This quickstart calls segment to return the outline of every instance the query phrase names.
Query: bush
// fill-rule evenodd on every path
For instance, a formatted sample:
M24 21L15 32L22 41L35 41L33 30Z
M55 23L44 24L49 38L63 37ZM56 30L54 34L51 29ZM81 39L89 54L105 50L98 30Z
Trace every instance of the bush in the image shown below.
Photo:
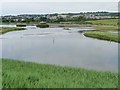
M36 27L45 28L49 27L49 25L47 24L39 24L37 25L36 26Z
M66 28L68 27L62 29L66 30L70 30L70 28Z
M15 26L20 27L26 27L26 24L18 24Z

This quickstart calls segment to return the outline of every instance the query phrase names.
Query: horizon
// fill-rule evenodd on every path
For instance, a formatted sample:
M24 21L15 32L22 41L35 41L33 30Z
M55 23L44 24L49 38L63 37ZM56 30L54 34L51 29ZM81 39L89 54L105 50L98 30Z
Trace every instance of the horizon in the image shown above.
M86 12L67 12L63 13L42 13L44 14L40 13L26 13L14 15L9 14L7 15L1 15L4 16L12 16L25 15L41 15L54 14L69 14L70 13L74 14L78 13L76 14L81 13L88 13ZM106 11L93 11L94 12L102 12L115 13L119 13L116 11L110 11L112 12ZM91 11L91 12L92 12L92 11Z

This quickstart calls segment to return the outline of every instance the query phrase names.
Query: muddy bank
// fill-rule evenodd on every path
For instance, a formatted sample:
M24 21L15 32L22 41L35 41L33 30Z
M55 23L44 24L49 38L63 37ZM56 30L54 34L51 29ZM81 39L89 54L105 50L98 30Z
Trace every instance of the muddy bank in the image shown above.
M92 27L90 25L86 25L74 24L49 24L50 26L50 28L54 28L63 27Z

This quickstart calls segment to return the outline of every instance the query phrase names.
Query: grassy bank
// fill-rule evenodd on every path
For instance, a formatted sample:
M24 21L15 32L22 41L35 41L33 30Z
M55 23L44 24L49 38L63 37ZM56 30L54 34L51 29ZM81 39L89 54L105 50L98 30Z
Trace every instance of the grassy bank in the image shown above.
M99 39L104 40L110 41L119 42L120 44L120 41L117 33L106 32L102 32L98 31L100 32L96 31L89 31L84 33L85 36Z
M88 37L95 38L103 40L113 41L116 42L120 42L119 37L117 33L107 32L110 31L116 31L120 30L118 27L118 19L105 19L101 20L93 20L85 21L91 23L95 29L96 30L98 31L91 31L85 32L85 34L84 35Z
M8 32L13 31L25 30L25 28L1 28L0 30L0 34L3 34Z
M19 88L17 87L26 88L62 88L66 88L70 87L79 88L77 87L81 88L94 87L94 88L96 87L100 88L105 87L103 88L108 87L106 88L111 87L113 88L117 87L118 81L118 74L114 73L106 72L99 72L90 70L86 70L77 68L64 67L56 66L52 65L38 64L27 62L17 61L5 59L3 59L2 62L3 74L2 72L3 79L2 84L4 88Z

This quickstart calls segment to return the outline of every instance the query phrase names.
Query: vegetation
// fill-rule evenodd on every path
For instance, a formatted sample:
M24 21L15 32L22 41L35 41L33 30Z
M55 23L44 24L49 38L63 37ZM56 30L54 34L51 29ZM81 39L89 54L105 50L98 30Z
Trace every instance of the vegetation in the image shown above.
M119 30L118 26L109 26L103 25L105 26L99 25L95 26L94 26L96 30L103 31L115 31Z
M70 28L65 27L64 30L70 30Z
M84 34L85 36L99 39L111 41L118 42L120 43L120 39L119 38L118 33L104 32L102 32L98 31L100 32L96 31L91 31L87 32Z
M88 22L95 25L103 25L114 26L118 25L118 19L103 19L99 20L90 20L85 22Z
M45 23L43 24L39 24L35 26L42 28L46 28L50 26L49 25Z
M83 18L78 17L73 19L68 20L68 19L63 20L59 20L57 21L61 24L84 24L97 25L102 26L100 25L105 26L112 26L117 27L118 23L118 19L102 19L98 20L94 19L91 20Z
M87 20L90 19L96 19L96 17L107 18L111 17L112 18L118 18L119 14L118 16L118 12L110 13L112 12L107 12L101 11L103 12L86 12L82 13L84 12L76 13L65 13L59 14L61 13L47 14L42 15L44 14L38 15L39 14L34 15L36 14L31 15L33 14L27 14L26 16L26 14L14 16L12 15L7 16L3 16L0 18L0 22L1 21L5 23L19 23L17 22L24 23L29 23L33 22L36 23L34 22L40 23L38 22L44 21L48 23L66 22L73 21L71 22L76 21L83 21L87 19Z
M18 61L6 59L2 59L2 68L3 72L2 74L3 80L2 82L3 88L116 88L118 85L118 75L117 73L105 72L99 72L91 70L86 70L77 68L63 67L53 65L39 64L28 62Z
M25 28L1 28L0 33L1 34L2 34L12 31L16 31L25 30Z
M104 40L112 41L117 42L119 42L120 43L119 37L120 38L117 32L116 33L110 32L107 31L116 31L120 30L118 27L118 19L104 19L102 20L94 20L86 21L94 25L98 25L96 26L94 26L94 27L96 31L89 31L84 33L85 36L99 39Z
M71 21L67 22L60 22L60 24L73 24L73 22L69 22Z
M84 21L86 20L74 20L72 21L73 20L69 21L60 22L60 24L86 24L84 25L88 24L92 24L89 22Z
M15 26L20 27L26 27L26 24L18 24Z

